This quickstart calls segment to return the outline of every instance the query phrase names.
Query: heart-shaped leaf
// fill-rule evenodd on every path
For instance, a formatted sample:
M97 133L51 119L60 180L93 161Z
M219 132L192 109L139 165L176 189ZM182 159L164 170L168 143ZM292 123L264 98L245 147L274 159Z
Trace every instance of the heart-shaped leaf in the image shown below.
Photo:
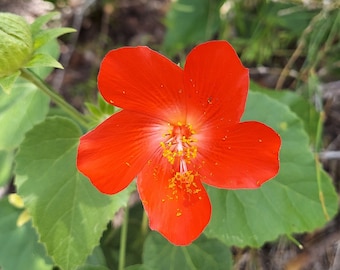
M302 122L288 107L261 93L249 93L245 115L243 120L257 120L267 124L279 132L282 140L282 145L280 153L280 171L277 177L255 190L225 190L208 187L208 191L213 207L212 219L206 230L206 234L211 237L217 237L228 245L245 246L260 246L266 241L273 240L282 234L289 234L313 230L324 225L337 211L337 196L330 178L318 167L314 156L310 150L308 138L304 130Z
M118 209L126 204L128 199L130 190L128 189L114 196L109 196L99 193L90 183L87 178L80 174L76 167L76 156L79 139L81 132L78 126L70 120L60 117L52 117L46 119L43 123L36 125L27 135L16 157L16 183L19 194L23 199L32 217L34 225L40 236L40 241L45 244L48 253L62 269L74 269L78 266L82 265L95 246L99 244L99 240L109 220Z

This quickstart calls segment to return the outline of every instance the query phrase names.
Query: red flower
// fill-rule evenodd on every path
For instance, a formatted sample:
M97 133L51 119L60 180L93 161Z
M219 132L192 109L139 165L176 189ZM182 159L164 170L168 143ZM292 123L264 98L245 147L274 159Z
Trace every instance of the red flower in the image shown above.
M211 214L211 205L206 191L202 183L225 189L256 188L277 174L279 168L278 153L281 142L277 133L262 123L252 121L239 123L244 110L249 81L248 70L244 68L233 48L226 41L211 41L198 46L191 51L183 69L158 53L146 47L127 47L110 51L103 60L98 77L98 87L105 100L113 105L124 109L113 115L80 139L77 162L78 169L103 193L114 194L127 187L137 175L137 188L144 207L149 217L150 228L159 231L171 242L177 245L187 245L197 238L209 222Z

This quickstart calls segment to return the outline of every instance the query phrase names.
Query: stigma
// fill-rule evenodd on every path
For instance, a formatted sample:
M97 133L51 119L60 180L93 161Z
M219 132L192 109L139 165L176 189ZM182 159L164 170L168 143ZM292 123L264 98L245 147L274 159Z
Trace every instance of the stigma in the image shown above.
M179 161L179 171L183 173L187 171L187 164L191 163L191 160L196 158L197 154L197 147L196 143L197 141L194 137L195 132L190 124L183 124L179 121L176 125L170 125L170 128L167 133L163 135L164 141L160 142L160 145L163 150L163 157L167 159L169 163L173 165Z

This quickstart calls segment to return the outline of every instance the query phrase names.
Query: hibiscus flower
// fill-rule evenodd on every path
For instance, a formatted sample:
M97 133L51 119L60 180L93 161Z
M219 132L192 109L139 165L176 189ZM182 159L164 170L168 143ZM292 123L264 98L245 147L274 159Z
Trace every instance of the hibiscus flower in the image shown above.
M110 51L103 60L98 77L98 88L106 101L123 109L107 119L93 130L81 137L78 151L77 164L80 171L89 178L93 185L101 192L107 194L114 194L124 190L137 175L137 188L144 208L149 218L149 228L158 231L174 245L188 245L200 235L209 222L211 215L211 204L203 183L219 188L232 189L257 188L277 174L279 169L278 154L281 142L277 133L269 127L259 122L240 122L245 106L249 82L248 70L243 65L231 45L225 41L210 41L197 46L189 54L183 69L160 54L146 47L125 47Z

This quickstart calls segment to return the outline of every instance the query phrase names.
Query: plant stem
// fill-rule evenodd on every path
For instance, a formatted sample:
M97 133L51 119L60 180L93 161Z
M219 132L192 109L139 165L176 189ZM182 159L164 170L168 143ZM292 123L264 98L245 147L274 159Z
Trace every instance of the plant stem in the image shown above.
M80 124L85 127L89 127L89 123L86 117L78 111L61 97L56 92L39 77L33 72L27 69L23 68L21 70L21 76L27 80L32 83L51 98L51 100L67 113L70 116Z
M294 243L300 250L304 249L303 245L296 239L291 235L289 234L287 234L288 239Z
M327 210L325 198L322 188L322 183L321 166L317 152L319 152L321 147L322 141L322 137L323 125L325 117L325 115L324 111L321 111L319 116L319 120L318 120L316 137L315 142L315 149L316 153L315 153L314 157L316 169L317 184L319 193L319 198L322 208L325 217L328 222L330 218L330 217Z
M124 221L122 225L121 231L120 242L119 257L118 266L118 270L123 270L125 266L126 250L127 234L128 228L129 214L129 210L128 205L125 209Z
M141 231L142 239L146 239L145 238L148 232L148 218L144 209L143 214L141 226Z

